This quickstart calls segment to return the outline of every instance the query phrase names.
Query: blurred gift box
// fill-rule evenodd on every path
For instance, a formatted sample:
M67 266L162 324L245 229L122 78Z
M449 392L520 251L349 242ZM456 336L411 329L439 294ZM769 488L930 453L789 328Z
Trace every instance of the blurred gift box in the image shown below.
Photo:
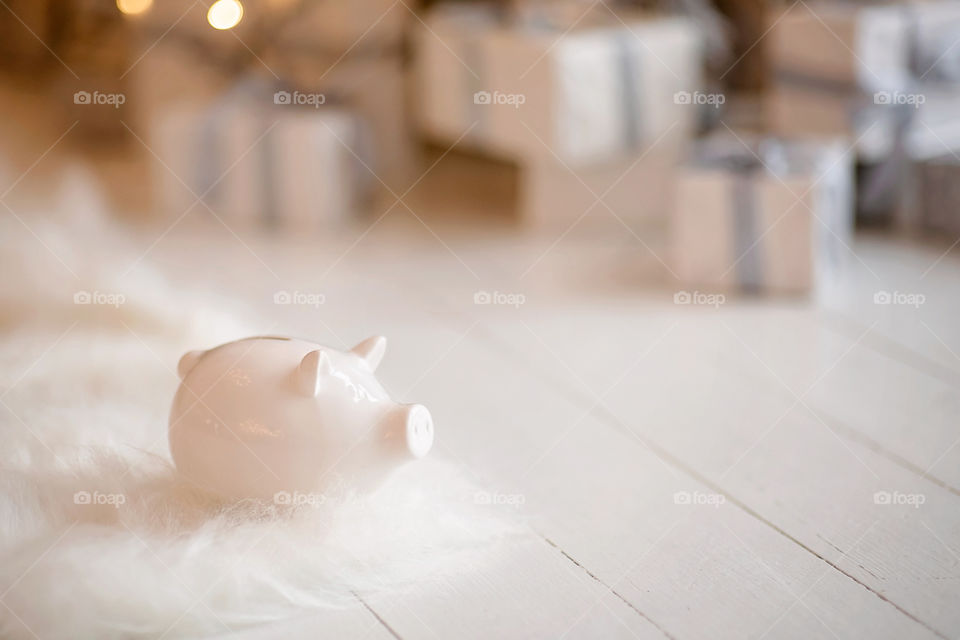
M852 170L850 156L842 141L791 142L770 138L745 143L737 138L726 136L698 143L687 162L681 166L677 182L676 208L673 214L673 254L676 274L684 284L750 292L806 292L841 266L852 231Z
M194 209L218 217L232 228L267 228L309 233L329 229L357 214L371 185L362 166L363 131L361 122L348 111L294 103L292 93L282 90L273 92L263 85L241 84L211 104L170 106L158 114L151 131L152 146L158 158L156 180L160 187L162 209L175 219Z
M602 163L635 153L668 134L681 140L693 132L698 111L682 99L701 87L701 57L696 30L688 20L670 17L652 17L621 22L610 15L606 23L563 31L546 21L504 22L497 13L477 6L449 6L433 11L415 35L418 126L427 137L447 144L459 140L484 153L522 161L554 161L578 166Z

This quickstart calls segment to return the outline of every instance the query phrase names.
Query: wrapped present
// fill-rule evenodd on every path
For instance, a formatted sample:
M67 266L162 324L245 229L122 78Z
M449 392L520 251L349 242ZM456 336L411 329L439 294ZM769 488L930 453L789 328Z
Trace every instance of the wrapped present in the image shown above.
M369 184L358 158L366 155L360 123L352 114L335 108L313 108L296 105L289 100L269 98L256 91L251 95L234 92L212 104L183 106L168 109L155 124L150 143L159 159L156 167L158 195L167 216L176 218L191 209L201 215L211 212L232 228L264 227L307 232L331 227L349 218L361 204Z
M518 160L553 157L564 164L581 165L605 162L636 153L662 137L684 141L695 125L699 109L688 99L698 87L701 68L696 28L684 18L631 19L624 24L610 15L611 24L576 28L565 33L548 23L501 24L495 15L471 8L452 7L433 13L417 37L417 70L420 129L431 138L448 144L463 137L464 143L490 154Z
M921 226L926 230L948 234L952 236L960 235L960 156L948 154L920 162L917 166L918 207Z
M328 105L337 105L356 113L365 126L370 154L365 160L375 176L374 183L378 190L389 197L391 191L400 195L417 179L417 150L413 136L407 99L405 71L400 58L385 56L371 58L347 56L342 59L307 55L287 55L280 51L273 51L266 61L287 83L301 91L322 93L326 97Z
M748 149L736 139L715 139L698 146L690 160L679 169L673 225L674 271L685 284L753 292L804 292L841 263L852 228L851 162L841 142L787 142L767 139Z
M490 118L498 110L496 105L483 105L473 97L485 90L486 82L498 82L497 78L506 78L510 72L502 57L495 56L490 43L490 35L501 28L502 16L490 7L467 4L463 5L440 5L426 16L426 25L414 31L415 63L413 74L415 89L417 127L429 138L445 146L462 138L464 146L479 148L499 157L512 158L512 144L503 145L502 138L491 131Z
M524 163L520 168L518 212L521 223L527 228L560 232L576 231L580 235L624 236L625 228L645 228L666 219L671 207L672 185L676 175L676 165L681 154L679 147L665 147L658 151L588 166L577 167L546 161Z
M960 32L960 1L931 2L875 6L844 3L794 6L776 21L768 40L774 84L768 106L770 129L778 135L855 135L858 123L875 120L885 108L889 111L899 105L915 106L928 91L940 91L944 83L960 89L960 52L955 52L956 35Z

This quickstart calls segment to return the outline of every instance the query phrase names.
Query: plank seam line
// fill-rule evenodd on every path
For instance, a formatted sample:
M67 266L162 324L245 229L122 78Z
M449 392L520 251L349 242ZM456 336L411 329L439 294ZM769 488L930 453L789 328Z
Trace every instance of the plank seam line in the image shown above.
M861 344L880 356L897 362L916 372L938 380L956 389L960 380L960 372L913 349L882 333L872 331L864 339ZM834 333L849 339L851 327L864 328L857 320L842 312L823 308L823 326Z
M947 482L932 473L932 468L926 470L896 453L861 430L838 419L834 416L816 406L816 401L802 403L806 409L814 414L840 437L864 447L893 464L911 473L915 474L920 481L926 480L960 497L960 491ZM782 385L770 385L768 389L782 398L789 400L796 399L797 396ZM742 371L739 375L755 383L766 385L769 378L765 376L760 376ZM801 399L805 396L801 394Z
M375 618L388 632L391 636L397 640L403 640L401 636L360 596L356 594L354 594L365 609L367 609Z
M615 596L644 619L651 623L654 627L670 640L677 640L677 638L656 622L618 592L613 586L609 585L592 572L585 566L579 562L552 540L538 531L537 534L569 561L586 573L589 577L602 586Z

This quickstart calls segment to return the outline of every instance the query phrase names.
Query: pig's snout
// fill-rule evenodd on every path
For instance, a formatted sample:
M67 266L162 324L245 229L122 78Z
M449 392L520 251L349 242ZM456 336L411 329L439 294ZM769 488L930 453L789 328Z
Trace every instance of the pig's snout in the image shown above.
M432 417L429 411L425 406L418 404L401 405L392 410L390 414L386 438L392 446L403 450L404 454L419 458L424 457L431 449L434 437L434 429Z

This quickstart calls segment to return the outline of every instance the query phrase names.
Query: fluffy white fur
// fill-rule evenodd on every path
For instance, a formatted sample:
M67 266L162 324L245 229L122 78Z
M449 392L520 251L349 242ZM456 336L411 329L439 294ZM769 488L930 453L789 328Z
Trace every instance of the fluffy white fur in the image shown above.
M253 332L208 306L225 302L190 294L140 269L123 283L141 293L118 309L72 304L77 289L114 291L113 279L136 255L123 253L122 237L108 237L98 259L86 258L67 230L30 221L44 242L78 273L79 281L14 222L0 233L0 328L0 595L0 636L41 638L195 636L283 618L319 608L355 604L356 599L451 571L463 571L475 549L511 532L514 527L472 500L476 490L452 465L429 459L404 469L379 494L364 499L342 498L293 510L255 502L224 504L183 484L170 464L166 438L167 409L178 381L172 369L184 348L234 339ZM124 505L77 505L73 498L77 491L124 495Z

